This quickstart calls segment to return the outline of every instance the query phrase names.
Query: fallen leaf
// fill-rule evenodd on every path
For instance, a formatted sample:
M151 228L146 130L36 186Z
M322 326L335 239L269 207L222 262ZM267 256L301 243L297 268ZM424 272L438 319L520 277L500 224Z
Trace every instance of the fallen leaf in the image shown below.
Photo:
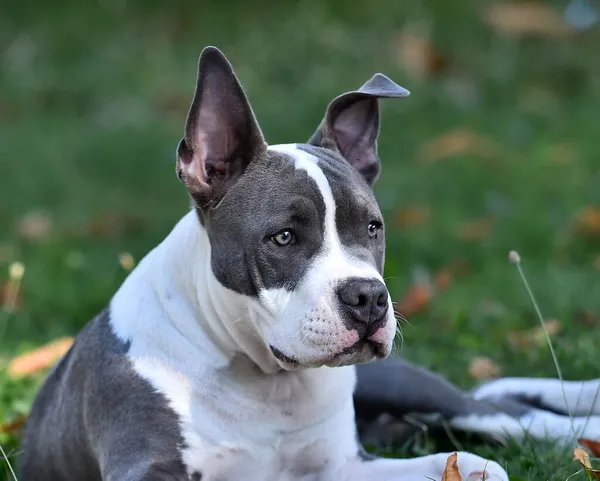
M442 481L462 481L462 477L460 473L457 461L457 453L455 452L448 456L446 463L445 469L442 476Z
M594 268L599 271L600 271L600 255L598 256L597 256L593 263Z
M493 219L485 217L487 218L474 219L466 222L459 226L457 234L458 238L464 241L474 241L483 239L487 237L492 233L494 226Z
M587 448L594 457L600 457L600 442L596 441L589 440L587 439L581 438L577 440L580 444Z
M588 452L582 448L578 447L574 449L574 460L578 461L583 467L587 474L595 478L595 479L600 480L600 471L596 470L592 468Z
M73 343L73 338L69 337L63 337L22 355L16 357L11 360L7 368L7 372L14 377L21 377L38 373L52 366L60 357L66 353Z
M498 365L493 362L490 358L482 356L475 356L470 362L468 369L469 374L473 379L480 380L486 380L496 378L502 373Z
M20 238L30 241L40 241L45 239L49 236L52 229L52 221L47 213L34 211L27 214L18 221L17 232Z
M539 346L544 345L547 343L546 335L544 330L541 326L537 326L534 328L532 328L528 334L533 343ZM559 333L561 329L561 325L559 321L555 319L545 320L544 324L549 336L551 337Z
M434 281L437 288L441 290L447 288L450 284L452 280L452 274L450 269L446 268L441 270L436 273Z
M585 310L581 312L580 311L579 318L582 322L588 326L593 327L597 326L599 321L596 315L586 310Z
M575 148L571 145L566 143L561 143L553 146L550 157L549 158L549 162L556 165L565 165L572 164L576 156Z
M494 143L489 139L467 128L455 128L427 141L421 147L420 157L422 162L429 163L437 162L446 159L460 156L473 155L487 160L498 155L498 149Z
M393 46L396 58L405 71L410 75L416 78L421 79L441 73L446 67L447 63L444 57L438 52L433 47L426 29L421 26L409 25L396 37Z
M577 213L575 217L575 229L581 233L588 235L596 236L600 235L600 209L595 206L586 206Z
M530 36L564 38L573 33L574 29L566 23L561 13L545 3L531 1L525 2L492 3L483 14L484 21L499 33L505 35L519 37Z
M25 425L26 419L27 419L25 415L19 415L11 421L4 424L0 425L0 433L5 434L13 434L21 430L21 428Z
M134 233L140 230L143 226L143 219L138 215L131 213L102 212L92 218L76 228L76 232L79 236L103 239L119 238L126 234Z
M422 284L414 284L397 304L396 309L402 315L406 317L413 315L425 309L430 303L432 296L432 290L428 285Z
M508 335L510 343L516 348L522 349L529 348L533 346L545 346L547 343L545 332L541 326L537 326L528 330L513 330ZM554 319L549 319L544 322L547 331L550 336L551 337L559 333L562 327L559 321Z
M23 297L22 288L16 285L15 281L9 280L2 285L2 289L0 291L0 303L3 309L7 312L15 312L21 308L23 304Z
M16 253L16 250L14 246L10 244L6 243L2 243L1 245L0 243L0 263L4 263L9 262L13 259Z
M408 206L399 209L396 211L395 216L396 225L401 228L404 229L425 224L429 221L431 212L429 206Z

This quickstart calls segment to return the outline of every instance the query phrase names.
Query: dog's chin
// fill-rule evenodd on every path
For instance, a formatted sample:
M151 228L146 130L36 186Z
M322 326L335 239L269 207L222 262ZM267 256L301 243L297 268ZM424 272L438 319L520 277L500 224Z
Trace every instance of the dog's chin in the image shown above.
M270 348L279 365L286 370L295 370L301 368L338 367L366 363L387 357L390 353L390 349L386 346L365 340L361 340L354 345L328 355L303 358L298 358L286 355L280 350L271 345Z

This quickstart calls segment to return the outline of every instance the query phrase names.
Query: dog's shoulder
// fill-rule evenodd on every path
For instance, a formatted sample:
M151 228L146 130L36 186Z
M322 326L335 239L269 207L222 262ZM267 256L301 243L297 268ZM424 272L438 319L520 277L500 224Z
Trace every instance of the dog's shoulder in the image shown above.
M38 479L34 473L42 468L48 480L81 479L75 474L80 472L85 479L100 479L101 468L95 459L94 452L113 452L115 457L129 458L150 452L156 453L158 462L166 464L175 471L184 470L179 449L183 442L177 414L169 407L167 399L137 373L127 355L130 345L117 337L110 326L110 309L106 308L77 334L71 348L54 367L46 379L32 408L24 434L21 470L25 479ZM49 444L56 446L52 451L52 459L40 459L38 454L51 452L38 447ZM75 449L79 454L75 460L68 454ZM89 477L96 472L97 478ZM121 429L112 429L119 424Z

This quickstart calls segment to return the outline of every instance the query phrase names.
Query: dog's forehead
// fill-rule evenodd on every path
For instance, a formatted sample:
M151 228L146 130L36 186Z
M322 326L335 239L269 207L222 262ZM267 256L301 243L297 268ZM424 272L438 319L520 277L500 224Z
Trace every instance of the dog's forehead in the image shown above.
M352 210L363 212L368 212L372 215L377 215L379 208L372 190L355 169L339 154L329 149L318 147L308 144L297 143L299 144L274 145L269 148L270 155L274 156L280 160L284 159L294 165L296 169L287 171L292 178L298 170L305 170L312 163L323 176L327 186L319 185L319 190L313 190L313 195L323 195L323 188L330 190L337 210L345 211ZM314 180L314 174L308 174Z

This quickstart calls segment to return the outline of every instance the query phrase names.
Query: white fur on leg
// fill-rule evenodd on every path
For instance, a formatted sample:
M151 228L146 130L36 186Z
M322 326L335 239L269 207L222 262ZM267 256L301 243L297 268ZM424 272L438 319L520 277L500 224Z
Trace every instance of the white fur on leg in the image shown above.
M543 404L555 410L569 412L573 415L587 416L591 414L600 414L600 378L586 381L565 381L562 387L559 379L534 378L502 378L482 385L473 391L473 397L477 399L497 399L508 396L513 396L539 400ZM568 406L565 406L565 399L566 394Z
M450 421L450 425L455 429L483 434L500 440L504 440L510 437L520 439L527 435L537 439L546 439L558 441L573 441L573 430L577 438L584 438L600 442L600 416L574 417L571 426L571 419L567 416L560 415L546 411L535 409L527 414L517 418L503 413L499 414L482 416L474 415L455 417Z
M362 481L366 480L389 481L414 481L441 480L448 456L453 453L440 453L411 459L379 459L371 461L356 461L345 466L344 471L334 479L342 481ZM479 481L483 479L491 481L508 481L508 476L505 470L497 463L467 452L459 452L457 460L459 469L463 478L467 481Z

